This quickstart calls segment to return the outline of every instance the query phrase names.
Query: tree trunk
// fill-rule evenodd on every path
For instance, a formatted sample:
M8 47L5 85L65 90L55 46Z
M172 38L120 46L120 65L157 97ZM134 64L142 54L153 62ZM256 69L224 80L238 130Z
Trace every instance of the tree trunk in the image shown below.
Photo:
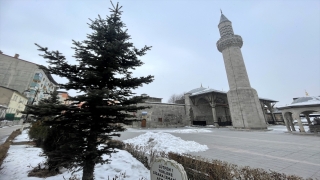
M84 163L83 171L83 175L82 180L94 180L94 173L95 161L97 154L97 147L95 146L95 142L97 138L95 134L91 134L88 138L88 143L86 151L88 153L86 156Z
M94 163L93 159L87 159L85 163L84 164L83 171L83 175L82 180L94 180L94 175L93 177L95 162Z

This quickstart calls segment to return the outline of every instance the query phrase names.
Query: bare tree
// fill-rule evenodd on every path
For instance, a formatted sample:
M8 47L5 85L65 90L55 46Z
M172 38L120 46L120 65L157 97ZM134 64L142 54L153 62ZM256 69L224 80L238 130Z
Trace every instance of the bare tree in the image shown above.
M176 103L177 100L183 100L184 98L184 94L186 93L183 93L179 94L172 94L168 100L168 103Z

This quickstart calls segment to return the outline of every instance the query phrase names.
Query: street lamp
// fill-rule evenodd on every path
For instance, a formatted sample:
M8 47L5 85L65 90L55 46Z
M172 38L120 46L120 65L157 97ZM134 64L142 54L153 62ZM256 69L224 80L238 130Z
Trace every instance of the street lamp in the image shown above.
M38 87L37 89L31 103L27 103L33 105L33 103L34 103L38 93L40 92L40 90ZM29 112L26 116L26 121L28 121ZM51 94L49 93L47 91L42 94ZM26 90L23 92L30 92L30 90Z

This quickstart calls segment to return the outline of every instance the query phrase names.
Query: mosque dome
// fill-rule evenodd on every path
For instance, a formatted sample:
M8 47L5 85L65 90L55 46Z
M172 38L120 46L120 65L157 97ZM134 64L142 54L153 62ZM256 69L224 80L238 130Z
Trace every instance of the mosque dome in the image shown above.
M188 93L192 94L193 93L199 92L204 90L208 88L205 88L201 86L201 87L193 89L187 92Z
M292 105L309 105L316 104L320 104L320 97L310 96L306 96L308 97L300 97L294 100L291 104Z

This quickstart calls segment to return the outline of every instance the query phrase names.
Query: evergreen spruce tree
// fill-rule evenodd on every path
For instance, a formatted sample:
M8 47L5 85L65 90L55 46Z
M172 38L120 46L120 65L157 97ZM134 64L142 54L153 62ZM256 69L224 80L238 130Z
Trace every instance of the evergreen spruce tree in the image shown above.
M32 123L31 127L29 131L29 135L30 139L32 139L36 142L36 146L40 147L42 144L47 135L48 129L48 127L44 125L44 121L51 119L54 119L54 117L61 114L61 109L65 109L64 105L61 104L58 97L57 96L58 94L55 90L48 99L43 99L38 102L38 104L33 105L26 105L26 109L21 113L26 114L32 114L34 117L36 121ZM55 106L54 108L52 107Z
M93 32L87 35L87 39L81 42L73 40L75 54L74 56L79 64L73 65L68 63L63 55L58 51L49 51L48 49L36 44L43 53L42 55L50 65L46 68L50 73L69 79L68 83L59 85L62 88L68 90L73 89L83 93L70 99L77 105L84 102L81 108L73 106L65 108L62 114L50 120L47 124L51 126L55 126L63 138L62 142L56 139L54 140L57 144L50 153L59 162L66 162L64 165L71 169L79 167L83 168L83 180L93 180L94 166L98 163L105 163L109 160L101 158L103 154L109 154L114 151L112 144L102 145L114 136L119 136L118 132L126 130L120 124L129 122L125 119L134 117L128 112L135 112L146 107L135 106L141 101L143 97L134 96L133 89L153 81L153 76L149 75L144 77L132 77L132 70L144 64L138 58L144 55L151 47L146 46L141 49L136 48L131 42L125 25L121 20L121 8L118 4L115 6L111 3L113 8L110 8L112 14L104 19L99 17L88 24Z
M34 115L36 120L40 120L43 118L48 116L49 117L54 115L61 114L61 110L60 112L59 109L64 109L65 106L61 104L58 97L58 93L57 91L53 91L48 99L42 99L37 103L39 104L32 104L26 105L26 109L21 113L26 114L30 114ZM52 108L55 110L53 111L51 110ZM52 107L57 107L55 108Z
M36 146L43 148L44 154L48 157L46 163L48 166L49 171L57 171L60 166L68 167L69 159L73 157L70 156L65 158L61 157L57 158L54 150L58 148L65 143L64 139L68 136L63 136L63 132L59 131L59 127L55 125L50 125L50 121L54 120L62 114L64 110L68 108L66 105L61 104L58 97L58 92L54 91L48 99L43 99L39 101L37 105L27 105L27 109L22 113L27 114L31 114L35 116L36 121L32 123L31 127L28 133L30 138L36 142Z

